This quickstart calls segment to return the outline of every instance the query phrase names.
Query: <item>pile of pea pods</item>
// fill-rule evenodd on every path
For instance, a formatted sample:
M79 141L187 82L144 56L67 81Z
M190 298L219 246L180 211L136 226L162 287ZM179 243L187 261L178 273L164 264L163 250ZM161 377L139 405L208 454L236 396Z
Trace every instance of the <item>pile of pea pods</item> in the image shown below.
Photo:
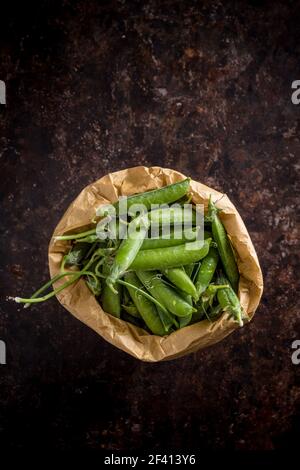
M57 236L56 240L65 240L70 248L67 254L63 257L59 273L39 289L29 298L16 297L15 302L23 303L26 308L35 303L42 302L52 297L82 278L98 300L105 312L139 327L151 334L164 336L200 321L214 322L225 312L228 318L232 318L241 327L246 318L237 295L239 273L233 249L225 229L219 217L219 210L210 198L208 212L204 218L204 236L198 239L199 227L197 227L194 207L191 213L190 228L178 231L178 222L182 223L184 216L183 205L187 202L192 204L189 194L190 178L181 181L158 189L136 194L127 198L127 209L141 203L146 210L129 219L126 226L127 234L139 234L120 238L119 231L115 230L115 237L103 237L110 225L105 223L107 216L105 205L97 212L98 224L89 230L80 233ZM166 219L172 226L168 238L162 235L161 227ZM122 223L119 201L114 204L117 225ZM65 282L55 289L51 290L53 283L65 277ZM157 236L149 236L154 223L159 229ZM161 207L152 210L153 204Z

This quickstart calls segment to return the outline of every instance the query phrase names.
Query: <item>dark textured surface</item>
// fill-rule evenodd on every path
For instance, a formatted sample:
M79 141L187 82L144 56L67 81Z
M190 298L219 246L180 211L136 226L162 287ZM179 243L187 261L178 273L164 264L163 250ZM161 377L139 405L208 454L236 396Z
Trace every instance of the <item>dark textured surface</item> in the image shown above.
M0 76L7 83L7 106L0 109L1 143L1 296L0 337L7 343L7 366L0 366L0 443L10 447L43 446L54 448L161 449L172 446L180 450L190 447L225 449L289 449L296 446L300 430L300 367L291 363L292 341L300 338L299 283L296 213L299 202L299 127L300 107L291 103L291 82L300 78L299 2L144 1L38 1L34 10L12 4L1 27ZM54 300L26 311L4 300L6 295L29 294L48 276L47 246L51 233L67 206L84 186L107 173L138 164L159 165L180 170L198 180L227 193L238 208L248 227L260 259L265 278L265 293L254 321L214 347L172 362L153 365L141 363L110 345L77 321Z

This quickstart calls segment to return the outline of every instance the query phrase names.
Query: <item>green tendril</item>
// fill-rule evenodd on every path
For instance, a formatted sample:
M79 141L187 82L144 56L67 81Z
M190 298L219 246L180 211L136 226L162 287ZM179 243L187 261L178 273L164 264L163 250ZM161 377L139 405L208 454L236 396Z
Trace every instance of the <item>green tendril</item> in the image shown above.
M105 277L101 272L100 274L99 267L102 266L104 264L105 258L101 258L95 267L95 272L96 276L103 278L105 278Z

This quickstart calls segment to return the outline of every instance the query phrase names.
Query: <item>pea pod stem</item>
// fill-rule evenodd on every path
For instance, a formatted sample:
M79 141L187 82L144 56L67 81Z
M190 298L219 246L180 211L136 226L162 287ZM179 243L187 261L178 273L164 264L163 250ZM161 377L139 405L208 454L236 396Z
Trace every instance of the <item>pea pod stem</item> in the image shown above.
M64 273L59 273L42 286L32 295L30 299L38 297L40 294L50 287L54 283L67 275L71 274L69 273L71 272L62 272ZM28 308L30 306L30 302L27 302L24 306L24 308Z
M74 240L86 237L87 236L94 235L96 232L96 228L95 228L87 231L76 234L66 235L57 236L53 237L54 241L63 240Z
M88 262L83 270L75 272L71 271L65 271L59 273L46 283L33 294L30 298L26 298L16 297L14 298L15 302L20 303L25 303L25 308L27 308L33 303L37 303L42 302L51 298L64 289L69 286L87 272L89 268L94 262L93 256L89 262ZM37 297L48 288L55 282L68 275L71 275L71 279L45 296Z
M91 271L85 271L84 275L87 276L89 276L93 278L96 283L100 281L99 280L95 274L96 273L94 273Z
M51 298L72 284L81 276L81 274L77 274L72 276L72 278L61 286L46 295L41 297L29 298L25 298L15 297L14 301L15 300L18 303L27 303L25 304L39 303L47 300Z

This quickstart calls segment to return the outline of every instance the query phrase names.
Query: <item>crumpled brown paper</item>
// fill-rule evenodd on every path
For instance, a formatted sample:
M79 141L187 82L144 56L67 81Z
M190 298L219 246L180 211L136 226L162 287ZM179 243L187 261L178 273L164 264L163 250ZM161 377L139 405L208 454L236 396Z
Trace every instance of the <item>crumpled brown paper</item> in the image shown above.
M140 360L152 362L174 359L218 342L235 330L238 326L224 315L216 322L203 321L184 328L164 337L160 337L149 334L142 329L114 317L104 312L98 302L88 288L83 279L79 281L57 295L59 302L73 315L94 330L105 339L112 344ZM185 179L184 175L174 170L157 167L148 167L139 166L109 174L83 189L77 198L71 204L55 229L53 236L88 228L98 206L102 204L116 201L118 197L161 187ZM206 208L210 194L214 201L218 201L217 206L222 210L220 216L229 235L238 257L238 265L241 276L239 286L239 296L242 306L251 319L259 303L263 289L263 278L256 253L246 228L238 212L227 196L220 193L196 181L191 181L191 190L194 203L204 203ZM63 255L70 246L65 242L54 242L52 238L49 247L49 263L51 278L58 272Z

